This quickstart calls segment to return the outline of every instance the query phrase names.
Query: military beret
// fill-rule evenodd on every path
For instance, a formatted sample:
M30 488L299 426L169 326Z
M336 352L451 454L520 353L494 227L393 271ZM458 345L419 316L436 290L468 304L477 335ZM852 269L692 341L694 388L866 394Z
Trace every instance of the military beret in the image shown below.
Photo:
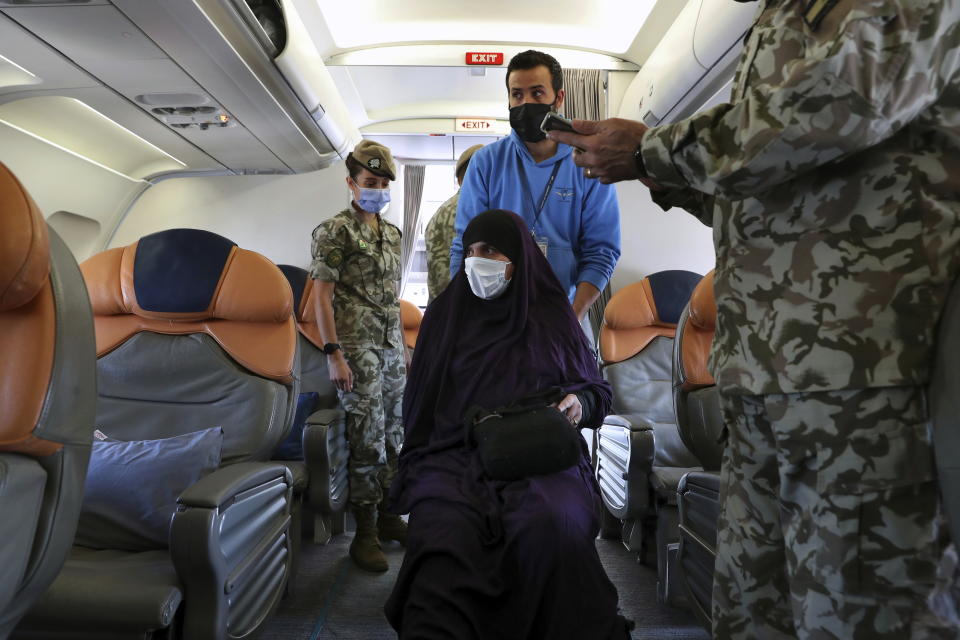
M476 144L463 151L456 162L455 170L455 174L459 174L462 167L466 165L477 150L484 146L481 144Z
M396 169L392 155L389 149L385 146L377 142L365 139L358 143L350 155L365 168L377 175L388 177L391 181L396 179Z

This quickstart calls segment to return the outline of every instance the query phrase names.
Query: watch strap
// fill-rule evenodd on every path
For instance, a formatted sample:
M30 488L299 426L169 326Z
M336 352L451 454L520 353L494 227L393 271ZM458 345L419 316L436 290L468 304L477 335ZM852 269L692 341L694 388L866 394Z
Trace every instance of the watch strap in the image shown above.
M648 176L647 172L645 168L643 156L642 151L642 143L638 145L634 153L634 161L639 175L637 176L640 178L647 178Z
M341 345L337 343L325 343L322 350L325 355L330 355L337 351L342 349Z

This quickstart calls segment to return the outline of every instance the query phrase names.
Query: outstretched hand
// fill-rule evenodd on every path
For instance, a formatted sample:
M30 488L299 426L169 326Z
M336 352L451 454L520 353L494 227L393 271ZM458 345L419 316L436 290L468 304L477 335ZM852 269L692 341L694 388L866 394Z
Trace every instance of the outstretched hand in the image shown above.
M572 124L577 133L554 130L546 133L550 139L576 147L573 155L576 165L584 168L586 177L597 179L602 183L608 184L624 180L639 179L639 175L633 155L648 127L639 122L617 118L598 121L573 120ZM650 181L644 179L643 183L652 188L658 188Z

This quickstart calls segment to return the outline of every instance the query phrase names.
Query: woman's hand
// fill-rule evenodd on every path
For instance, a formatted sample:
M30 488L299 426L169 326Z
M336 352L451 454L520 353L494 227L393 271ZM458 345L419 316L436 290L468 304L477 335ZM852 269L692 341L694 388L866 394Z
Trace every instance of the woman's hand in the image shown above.
M338 390L348 392L352 391L353 383L353 373L341 351L337 351L328 358L328 366L330 379Z
M573 426L577 426L582 418L582 407L579 398L574 394L568 394L558 403L557 407L567 418Z

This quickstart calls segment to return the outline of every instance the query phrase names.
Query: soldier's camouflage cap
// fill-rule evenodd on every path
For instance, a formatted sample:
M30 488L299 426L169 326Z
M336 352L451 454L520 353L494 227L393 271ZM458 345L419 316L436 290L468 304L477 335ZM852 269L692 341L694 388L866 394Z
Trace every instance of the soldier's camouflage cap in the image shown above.
M376 175L388 177L391 181L396 179L396 167L391 152L386 146L371 140L363 140L356 145L350 155L364 167Z
M476 144L463 151L456 162L455 170L455 174L460 172L462 166L466 165L477 150L484 146L481 144Z

